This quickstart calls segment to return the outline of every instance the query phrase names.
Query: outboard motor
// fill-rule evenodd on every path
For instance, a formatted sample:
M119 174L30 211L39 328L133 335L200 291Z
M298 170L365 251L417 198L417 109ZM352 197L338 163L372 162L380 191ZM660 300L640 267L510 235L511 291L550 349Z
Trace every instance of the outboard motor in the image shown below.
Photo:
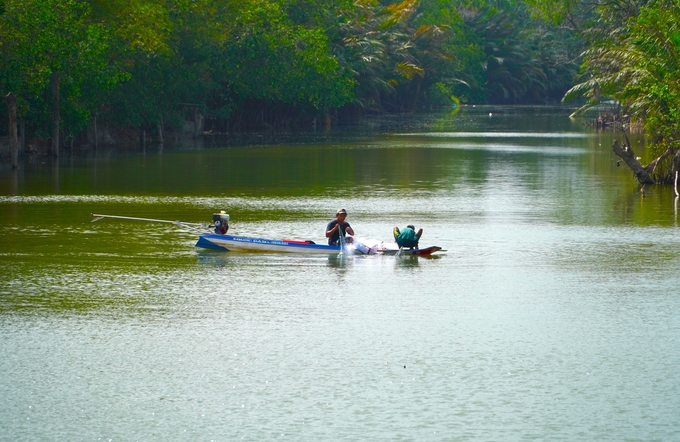
M229 227L228 223L230 218L228 214L223 211L219 213L214 213L212 217L216 234L220 234L225 235L228 231Z

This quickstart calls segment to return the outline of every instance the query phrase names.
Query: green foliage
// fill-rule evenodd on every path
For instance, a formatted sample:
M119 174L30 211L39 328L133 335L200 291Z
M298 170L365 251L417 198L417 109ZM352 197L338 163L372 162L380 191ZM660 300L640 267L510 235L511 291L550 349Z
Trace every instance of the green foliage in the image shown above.
M48 137L51 117L50 74L61 73L62 125L68 137L78 134L93 117L116 125L153 127L161 121L182 125L185 118L197 109L203 116L237 121L272 112L319 116L349 104L370 111L412 111L435 105L451 105L451 97L458 96L467 101L490 102L542 102L563 91L574 70L572 37L533 18L521 0L154 0L0 0L0 92L13 91L18 97L21 115L35 133Z
M46 93L50 83L50 77L53 72L60 73L62 94L71 98L62 103L62 114L67 122L66 133L72 134L86 126L90 114L100 101L103 95L125 76L109 63L110 33L104 26L90 21L90 9L87 4L71 0L35 0L28 2L17 0L7 0L5 4L5 13L0 16L0 57L3 61L3 68L0 72L0 91L4 94L12 90L18 97L20 115L33 123L38 133L47 134L48 109L51 109L51 95Z
M577 71L575 59L579 49L579 40L570 32L547 24L532 17L532 12L523 2L508 0L489 0L478 6L470 6L465 13L465 22L472 35L469 47L478 48L476 53L472 52L467 55L469 62L477 64L477 69L471 69L473 76L465 80L477 90L471 97L494 103L541 103L558 100L571 84ZM458 93L465 97L468 93L463 89L459 89Z
M458 108L460 105L460 100L454 95L451 87L441 82L437 82L431 86L430 95L430 99L433 104L439 106L448 106L454 108Z
M245 7L235 17L231 39L220 48L225 63L221 67L224 76L220 79L229 85L230 92L242 100L261 100L314 108L338 107L351 99L353 83L342 70L332 52L326 35L322 29L311 29L295 24L288 20L278 4L267 2L255 2L251 5L241 4Z
M591 46L584 54L584 80L569 90L564 99L584 96L589 100L583 108L597 104L603 98L613 99L622 104L624 112L644 122L646 131L658 155L669 147L676 149L680 146L680 85L678 81L680 74L680 40L678 36L680 20L680 5L672 0L655 0L650 2L628 3L626 8L613 9L601 6L597 13L602 14L598 27L589 32ZM669 173L670 164L661 169L661 176ZM617 23L611 20L612 16L627 19Z

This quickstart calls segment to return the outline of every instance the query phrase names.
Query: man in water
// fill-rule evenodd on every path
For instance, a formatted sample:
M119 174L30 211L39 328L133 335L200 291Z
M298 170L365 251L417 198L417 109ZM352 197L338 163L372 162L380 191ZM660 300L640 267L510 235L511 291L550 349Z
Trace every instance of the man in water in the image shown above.
M346 209L338 209L336 213L336 218L328 223L326 230L326 235L329 245L340 245L340 229L342 229L343 234L346 238L346 243L351 243L353 239L352 237L346 237L347 234L353 235L355 234L349 223L345 221L347 214Z
M416 233L414 225L408 225L407 227L401 230L397 227L394 227L393 232L394 237L397 244L400 248L418 248L418 243L423 231L422 227Z

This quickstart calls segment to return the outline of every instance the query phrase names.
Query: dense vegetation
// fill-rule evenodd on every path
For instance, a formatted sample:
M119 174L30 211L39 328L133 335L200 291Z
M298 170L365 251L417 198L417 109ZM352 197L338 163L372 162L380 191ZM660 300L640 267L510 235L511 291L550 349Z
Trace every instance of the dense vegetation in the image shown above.
M19 116L30 136L51 137L52 99L50 80L53 73L60 74L62 139L73 139L95 121L117 127L141 128L150 133L162 127L182 127L186 119L206 118L213 130L228 131L329 123L332 118L366 112L403 112L459 103L544 103L583 96L586 109L607 99L618 103L624 113L643 123L654 149L659 153L680 148L680 4L675 0L121 0L0 0L0 94L15 93ZM7 122L7 108L0 105L0 117ZM670 176L669 164L656 171ZM0 135L8 133L3 123Z
M581 39L571 29L537 18L528 4L519 0L407 0L401 1L343 0L0 0L0 92L4 96L11 91L17 96L19 115L31 135L50 137L52 104L50 77L56 71L60 77L62 138L73 139L94 120L121 127L144 128L151 133L160 125L181 127L186 119L202 115L215 130L229 131L260 127L286 127L296 124L326 123L338 116L369 112L394 112L420 110L461 101L475 103L541 103L558 101L574 81ZM7 110L2 105L0 113L6 122Z
M584 40L587 48L583 55L583 63L580 82L568 91L566 98L584 97L588 99L583 109L600 104L604 100L614 100L621 108L621 112L642 123L651 146L653 156L660 157L665 153L675 153L680 147L680 4L677 0L599 0L586 2L579 0L534 0L534 4L553 22L569 26ZM672 161L664 161L656 170L656 180L670 181Z

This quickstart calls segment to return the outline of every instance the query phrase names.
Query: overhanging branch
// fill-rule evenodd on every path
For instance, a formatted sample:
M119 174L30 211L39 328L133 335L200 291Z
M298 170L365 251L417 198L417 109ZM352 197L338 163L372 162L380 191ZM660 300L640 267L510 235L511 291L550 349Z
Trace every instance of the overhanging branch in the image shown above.
M624 145L622 147L618 140L614 140L612 147L613 152L623 160L633 172L641 185L650 184L655 184L655 182L649 175L650 171L648 171L646 167L642 166L636 157L631 147ZM660 159L659 159L655 160L657 164Z

